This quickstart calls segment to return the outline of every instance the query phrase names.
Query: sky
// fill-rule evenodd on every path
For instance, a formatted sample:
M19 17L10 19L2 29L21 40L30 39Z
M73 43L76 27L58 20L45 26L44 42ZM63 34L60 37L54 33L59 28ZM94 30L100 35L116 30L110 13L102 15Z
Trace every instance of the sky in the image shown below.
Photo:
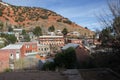
M40 7L48 9L53 11L69 19L73 22L74 22L79 25L85 27L86 27L91 30L95 31L96 29L100 29L104 28L100 25L97 15L98 16L102 14L103 14L104 17L104 14L102 13L106 12L104 13L109 13L109 11L106 0L3 0L3 2L7 2L7 3L19 6L23 6L36 7Z

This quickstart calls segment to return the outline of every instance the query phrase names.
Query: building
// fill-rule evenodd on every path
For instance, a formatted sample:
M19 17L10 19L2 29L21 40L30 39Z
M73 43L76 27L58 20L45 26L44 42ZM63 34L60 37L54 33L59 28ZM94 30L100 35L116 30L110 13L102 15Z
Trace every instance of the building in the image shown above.
M37 44L36 42L22 42L24 43L20 42L22 43L12 44L11 44L1 49L2 50L12 51L11 52L11 53L15 54L15 59L23 58L24 57L29 55L33 55L37 54L37 47L38 49ZM13 52L14 52L15 53L13 53Z
M49 45L51 47L60 47L64 46L65 42L64 44L64 40L63 36L40 36L39 39L39 44L45 45Z
M56 33L58 35L63 35L62 31L61 30L57 30Z
M38 52L37 53L38 49L37 51L38 47L37 49L37 43L35 42L25 42L23 43L11 44L1 49L0 50L0 68L1 66L0 71L2 71L7 68L14 69L14 63L15 61L25 57L27 57L31 56L36 57L36 55Z
M38 44L38 53L40 56L45 57L49 55L50 53L50 46L48 45L44 45Z
M78 36L80 36L80 33L76 31L74 31L70 33L74 36L80 37Z
M34 55L32 56L36 55L38 50L36 49L38 49L37 44L37 42L22 42L24 43L20 43L18 44L23 44L22 49L21 55L22 57L29 56Z
M13 29L13 31L15 35L16 39L17 37L18 42L20 42L20 39L24 38L23 37L22 35L21 37L22 29Z
M34 34L32 33L34 32L30 32L28 33L31 41L35 41L36 38Z
M22 55L21 52L22 54L22 46L24 45L20 44L11 44L7 46L1 49L1 50L5 50L5 51L9 52L10 55L13 56L13 59L18 59L23 56Z
M0 72L4 71L5 69L9 68L9 64L10 52L5 50L0 50Z
M82 40L80 39L68 39L68 43L80 44L82 44Z

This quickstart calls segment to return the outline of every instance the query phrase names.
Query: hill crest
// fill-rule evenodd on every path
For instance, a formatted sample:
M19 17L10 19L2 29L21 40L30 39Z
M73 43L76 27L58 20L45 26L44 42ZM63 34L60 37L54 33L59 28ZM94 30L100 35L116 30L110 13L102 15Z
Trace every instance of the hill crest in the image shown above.
M46 31L51 25L54 25L55 29L59 30L57 29L62 30L63 28L67 28L70 31L76 31L80 32L81 35L86 35L90 36L94 34L95 33L78 25L74 23L67 18L63 17L60 15L52 11L46 9L34 7L30 7L16 6L4 3L5 2L0 2L0 21L4 23L4 29L5 31L8 27L10 25L17 28L21 28L28 29L26 30L32 29L37 26L43 27L42 28Z

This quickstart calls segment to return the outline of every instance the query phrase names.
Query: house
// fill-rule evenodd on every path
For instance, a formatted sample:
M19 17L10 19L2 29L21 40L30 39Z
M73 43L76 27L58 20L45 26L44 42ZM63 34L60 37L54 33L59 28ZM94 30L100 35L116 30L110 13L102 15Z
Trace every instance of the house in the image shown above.
M53 32L48 32L48 35L53 36L55 36L55 33Z
M63 35L62 31L61 30L57 30L56 33L58 35Z
M19 43L21 38L22 38L21 34L23 29L13 29L13 31L15 35L15 36L17 39Z
M80 36L80 33L76 31L74 31L70 33L74 36L80 37L78 36Z
M22 58L29 55L33 55L37 54L37 42L19 42L21 43L11 44L1 49L2 50L7 50L13 52L14 50L15 54L14 52L15 56L15 60L16 59Z
M2 50L9 51L9 55L10 54L14 56L14 59L20 59L22 56L21 52L22 54L22 46L24 45L20 44L11 44L1 49Z
M20 59L21 58L32 56L36 57L37 52L38 54L37 50L38 52L37 47L37 43L35 42L25 42L23 43L11 44L1 49L0 50L0 65L1 69L0 67L1 71L2 71L7 68L14 69L14 63L15 61Z

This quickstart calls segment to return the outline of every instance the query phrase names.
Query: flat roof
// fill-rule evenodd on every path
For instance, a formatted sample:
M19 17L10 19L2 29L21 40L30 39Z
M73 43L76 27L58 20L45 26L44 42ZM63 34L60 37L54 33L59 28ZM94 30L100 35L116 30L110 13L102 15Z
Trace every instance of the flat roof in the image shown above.
M39 36L39 38L52 38L50 37L55 38L57 37L62 38L64 36L49 36L43 35L45 36Z
M11 44L7 46L1 49L1 50L10 49L21 49L23 45L24 44Z
M71 47L75 48L79 46L79 44L69 43L62 47L62 50L65 50L69 48L70 47Z

